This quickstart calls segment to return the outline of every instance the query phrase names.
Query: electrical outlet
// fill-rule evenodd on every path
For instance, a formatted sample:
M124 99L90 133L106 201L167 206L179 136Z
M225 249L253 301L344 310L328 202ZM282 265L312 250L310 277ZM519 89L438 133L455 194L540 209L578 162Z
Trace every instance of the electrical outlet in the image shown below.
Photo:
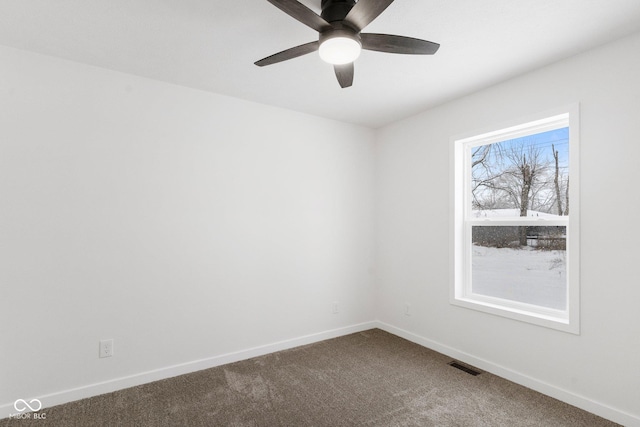
M336 301L332 303L332 313L334 314L338 314L339 312L339 305L337 301Z
M99 356L100 358L104 358L113 356L113 350L114 344L113 339L110 339L106 340L101 340L99 343Z
M405 316L411 316L411 308L410 304L406 303L404 305L404 312Z

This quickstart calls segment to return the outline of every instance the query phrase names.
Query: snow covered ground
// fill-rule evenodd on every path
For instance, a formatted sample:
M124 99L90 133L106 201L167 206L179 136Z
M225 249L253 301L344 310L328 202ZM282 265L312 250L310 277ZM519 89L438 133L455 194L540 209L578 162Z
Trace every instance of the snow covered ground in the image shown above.
M520 249L488 247L480 246L474 244L472 250L472 291L475 293L562 310L566 309L566 252L558 250L550 251L543 251L528 247L524 247Z
M473 210L470 216L474 219L483 218L520 218L520 209L486 209L484 210ZM540 218L540 217L549 219L562 218L559 216L554 214L536 211L532 210L527 210L527 217Z

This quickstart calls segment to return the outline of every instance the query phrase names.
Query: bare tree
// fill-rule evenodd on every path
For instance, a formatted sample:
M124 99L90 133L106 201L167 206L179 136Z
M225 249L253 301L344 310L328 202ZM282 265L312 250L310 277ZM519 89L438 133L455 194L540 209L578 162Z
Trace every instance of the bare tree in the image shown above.
M505 191L519 192L519 198L517 202L521 217L526 217L530 208L530 197L534 187L546 183L541 179L548 166L547 162L543 160L540 148L533 145L526 145L522 143L517 145L512 145L507 152L507 158L511 166L509 172L513 178L510 186ZM527 227L519 227L519 234L520 246L527 246Z
M562 150L569 145L561 141L566 141L562 133L546 134L540 133L475 147L471 151L471 169L472 208L477 216L489 216L488 210L501 209L516 210L510 214L525 217L537 215L531 211L551 214L568 215L569 205L569 181L566 161L568 152ZM511 241L516 240L519 245L526 246L529 226L516 226L511 229ZM562 146L557 150L558 145Z
M565 201L566 199L565 208L565 215L569 216L569 178L567 178L566 188L565 195Z
M504 153L505 168L505 175L507 179L503 180L498 188L502 191L510 195L513 201L513 206L519 210L520 216L526 217L532 203L531 198L532 194L537 194L542 187L548 185L544 175L548 168L548 163L543 157L540 148L532 145L519 144L513 145Z
M491 152L492 144L487 144L475 148L472 153L472 159L473 189L472 187L473 206L480 209L486 209L487 205L485 199L481 200L478 196L480 192L478 188L486 186L494 177L489 159Z
M496 183L503 179L505 174L502 160L504 156L503 149L499 144L488 144L477 147L472 153L472 204L474 208L479 210L508 208L511 207L511 203L504 194L497 190Z
M487 144L478 147L473 151L472 156L472 168L474 168L478 165L483 165L485 168L487 165L487 160L490 153L492 145L491 144Z
M556 203L558 215L562 216L563 214L562 202L561 198L559 178L559 154L552 143L552 150L555 162L555 169L554 182L556 197Z
M550 178L548 173L550 162L543 156L541 147L521 141L502 145L498 143L480 147L474 151L472 158L473 192L473 206L480 209L515 208L521 217L528 217L528 211L535 207L548 211L553 204L554 198L549 191ZM526 227L520 227L519 241L522 246L527 246Z

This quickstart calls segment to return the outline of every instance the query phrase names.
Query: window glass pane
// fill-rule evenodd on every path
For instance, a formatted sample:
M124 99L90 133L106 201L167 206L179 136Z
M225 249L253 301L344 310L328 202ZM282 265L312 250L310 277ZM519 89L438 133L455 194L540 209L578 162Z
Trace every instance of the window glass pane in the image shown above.
M562 310L566 310L567 278L566 245L566 226L472 226L472 293Z
M497 217L517 217L564 216L569 214L568 200L569 178L569 127L558 129L500 142L471 147L471 193L472 218Z

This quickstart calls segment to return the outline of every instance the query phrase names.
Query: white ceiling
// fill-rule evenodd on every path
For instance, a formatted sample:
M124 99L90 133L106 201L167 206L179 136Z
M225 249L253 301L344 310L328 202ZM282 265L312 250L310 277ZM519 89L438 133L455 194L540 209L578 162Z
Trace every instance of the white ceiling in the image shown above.
M364 31L404 35L438 42L442 46L435 56L406 56L364 51L355 64L354 87L340 89L330 65L323 63L315 53L263 68L252 65L257 60L285 49L317 39L317 33L285 14L264 0L0 0L0 44L168 82L376 128L444 102L640 30L640 0L397 0ZM307 6L320 13L320 0L301 0Z

